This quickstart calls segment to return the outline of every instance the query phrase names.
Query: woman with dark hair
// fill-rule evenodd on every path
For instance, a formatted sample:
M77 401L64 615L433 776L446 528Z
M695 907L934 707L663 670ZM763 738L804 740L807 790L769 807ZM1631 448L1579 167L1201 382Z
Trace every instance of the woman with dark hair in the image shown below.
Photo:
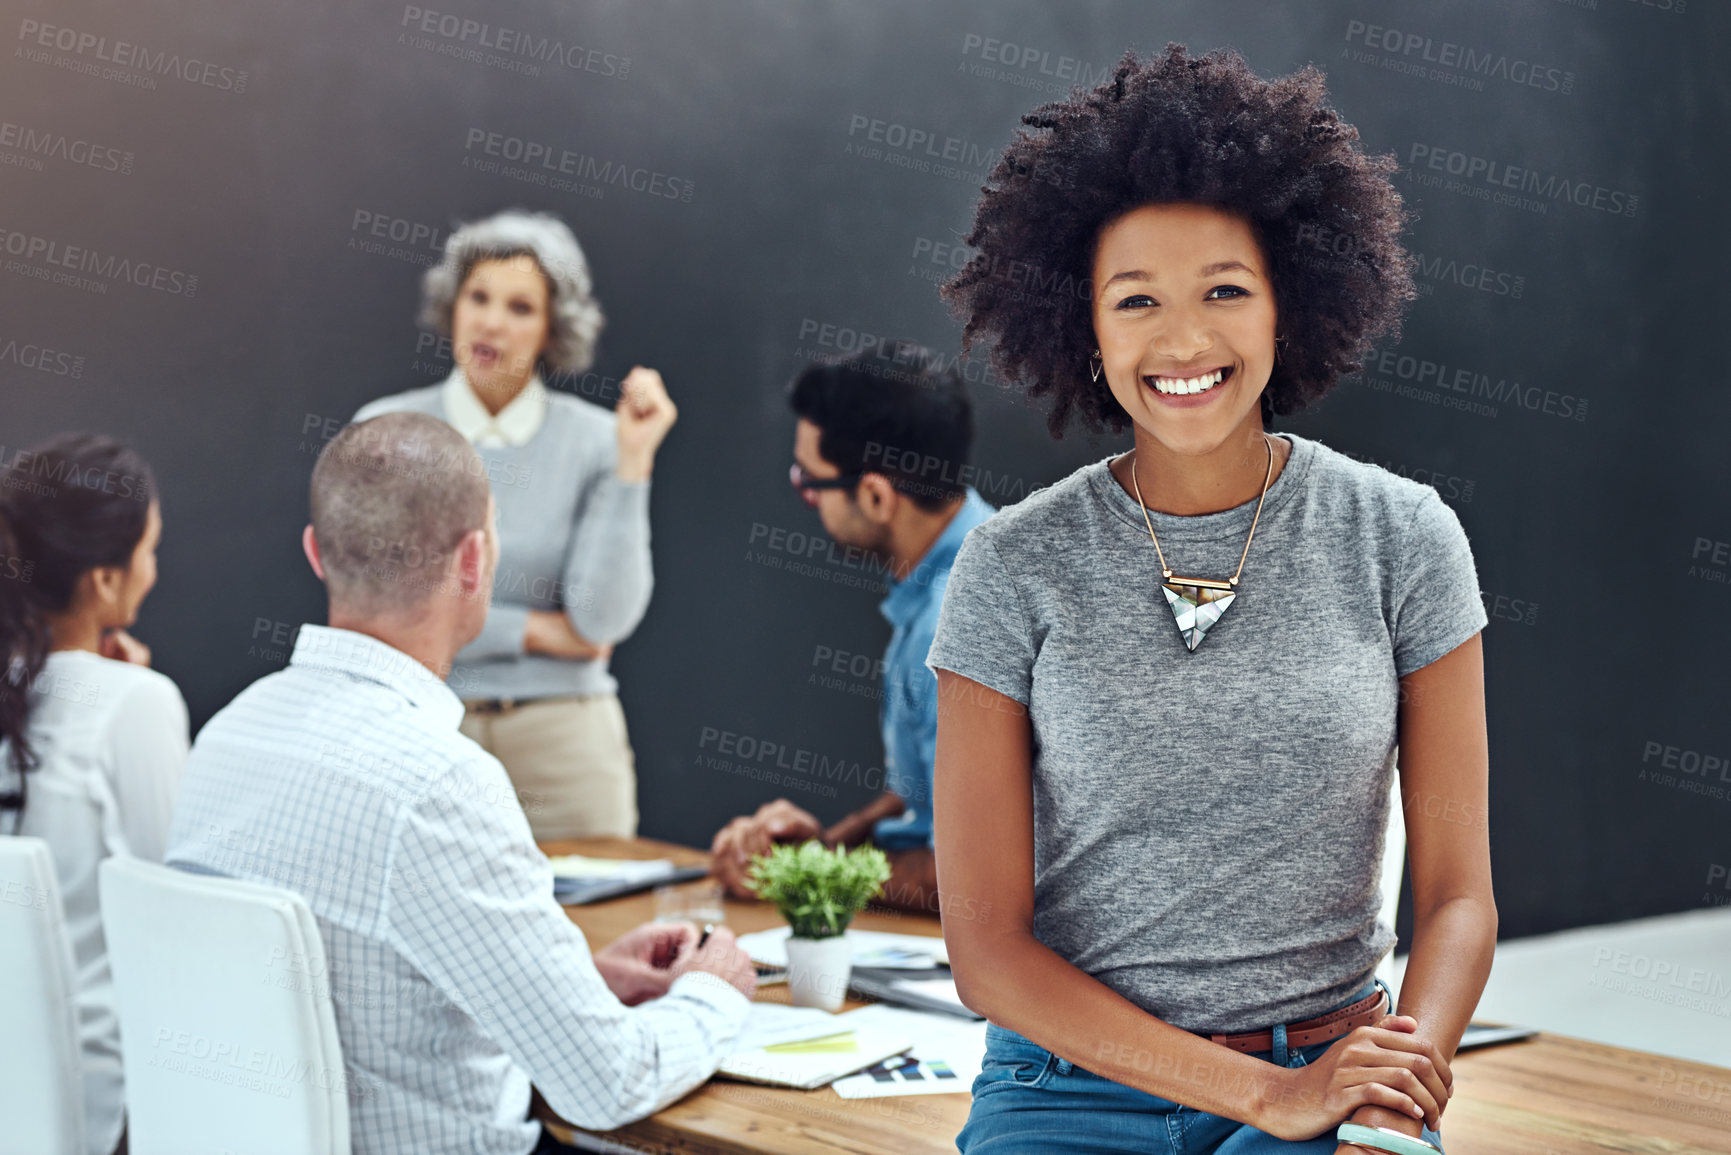
M1266 82L1230 50L1193 58L1174 44L1145 64L1128 54L1107 83L1034 111L989 178L968 241L977 252L944 290L974 342L989 342L1000 371L1048 402L1053 435L1070 423L1133 433L1133 449L1086 466L973 529L959 551L928 662L941 682L935 793L937 865L943 888L993 911L990 921L943 915L961 997L989 1019L987 1056L958 1145L966 1152L1347 1153L1433 1151L1453 1080L1448 1065L1489 972L1496 931L1486 824L1427 817L1485 813L1488 768L1480 631L1486 622L1466 535L1434 491L1270 425L1327 392L1377 337L1392 334L1413 289L1391 159L1368 156L1331 106L1316 68ZM1397 745L1403 798L1449 802L1407 808L1415 932L1397 1013L1374 971L1395 940L1379 916L1380 869Z
M609 662L613 647L634 631L647 609L652 589L649 502L653 458L678 414L658 373L639 365L626 374L613 412L548 387L543 372L568 376L588 370L603 322L586 259L569 227L549 214L508 211L458 227L447 240L443 259L423 276L422 323L449 337L455 367L444 382L372 401L356 414L357 422L388 411L413 410L445 420L476 448L488 473L497 508L501 554L490 607L483 633L458 655L448 681L467 707L461 731L500 759L517 790L536 840L635 834L638 818L634 756ZM387 552L380 559L412 582L416 575Z
M173 804L188 749L188 720L185 702L172 680L148 668L149 650L127 632L156 579L156 551L162 520L150 468L136 452L102 435L69 432L16 455L0 474L0 821L8 834L41 837L51 848L74 955L84 1080L87 1150L94 1155L110 1155L122 1138L124 1099L118 1023L100 916L97 871L100 860L119 853L162 861Z

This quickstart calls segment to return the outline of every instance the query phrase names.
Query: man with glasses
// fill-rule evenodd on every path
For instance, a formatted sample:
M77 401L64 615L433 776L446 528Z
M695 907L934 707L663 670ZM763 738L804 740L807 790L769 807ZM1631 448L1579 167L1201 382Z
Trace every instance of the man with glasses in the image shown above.
M819 839L829 846L875 843L889 854L893 871L881 901L908 909L935 911L938 905L931 806L938 706L936 679L925 664L951 566L965 534L995 511L974 489L963 484L972 438L972 409L961 379L941 354L905 341L873 347L843 361L811 365L795 379L788 398L797 420L790 480L798 495L817 512L830 538L870 559L889 579L889 593L879 608L893 628L883 663L881 726L885 750L885 791L871 803L828 826L787 799L777 799L727 824L713 839L713 871L731 893L747 898L750 856L766 852L774 843Z

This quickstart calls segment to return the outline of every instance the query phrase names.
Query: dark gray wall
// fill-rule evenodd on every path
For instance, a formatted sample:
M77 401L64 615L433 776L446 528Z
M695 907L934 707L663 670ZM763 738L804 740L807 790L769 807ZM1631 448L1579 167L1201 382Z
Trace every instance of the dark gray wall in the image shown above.
M640 763L644 833L702 844L720 821L782 791L831 818L871 793L860 783L760 781L740 761L705 763L721 730L876 768L876 681L828 671L823 654L877 655L888 633L867 575L825 556L793 556L819 524L785 487L792 426L780 390L802 363L872 334L955 348L959 331L934 294L991 159L1027 109L1105 71L1125 48L1237 46L1266 75L1315 61L1370 146L1401 158L1427 271L1402 344L1290 428L1437 485L1473 538L1487 603L1493 842L1505 936L1723 902L1731 781L1726 662L1731 650L1731 471L1718 326L1724 314L1727 10L1696 0L1219 3L593 3L433 0L424 5L7 2L0 88L0 366L6 454L62 427L98 427L134 440L160 470L166 518L161 581L138 627L202 721L242 686L283 664L289 630L322 614L321 591L298 557L306 478L323 433L370 397L437 379L447 367L414 328L418 275L452 222L516 204L562 213L586 244L610 320L594 377L572 386L611 401L611 381L636 361L661 369L682 409L654 483L658 593L647 621L615 659ZM1048 440L1040 414L988 380L976 390L987 496L1003 504L1119 447L1112 441ZM600 198L473 167L477 131L664 174L689 200L605 185ZM928 136L960 159L953 173L862 154L874 120ZM568 63L483 47L464 19L564 44ZM70 245L99 254L85 284L50 282ZM421 9L455 19L456 35L420 31ZM1484 176L1530 185L1509 204ZM370 249L372 221L404 236Z

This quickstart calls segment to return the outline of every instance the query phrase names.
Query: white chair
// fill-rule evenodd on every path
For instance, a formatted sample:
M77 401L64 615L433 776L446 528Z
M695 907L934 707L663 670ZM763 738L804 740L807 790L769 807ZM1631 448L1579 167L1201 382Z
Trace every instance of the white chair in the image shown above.
M1406 839L1400 782L1397 768L1392 787L1381 872L1381 908L1378 919L1393 928L1396 922L1405 859ZM1376 968L1375 976L1385 982L1394 996L1398 997L1399 988L1394 960L1395 950L1391 949Z
M348 1083L334 1019L322 940L306 902L292 892L248 882L186 872L118 856L102 862L99 875L103 921L120 1013L131 1155L219 1155L232 1150L258 1155L348 1155L349 1150Z
M5 976L0 991L0 1071L0 1153L7 1155L84 1155L84 1111L81 1046L78 1029L74 962L49 845L37 837L0 837L0 976Z

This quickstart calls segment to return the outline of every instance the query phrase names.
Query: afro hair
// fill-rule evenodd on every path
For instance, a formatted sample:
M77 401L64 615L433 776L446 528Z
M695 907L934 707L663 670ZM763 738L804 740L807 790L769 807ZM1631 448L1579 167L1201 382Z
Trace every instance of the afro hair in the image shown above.
M1281 352L1261 401L1264 425L1323 396L1380 337L1397 335L1404 304L1414 298L1413 261L1398 240L1410 217L1390 179L1396 160L1365 155L1354 129L1327 102L1323 74L1312 65L1275 80L1263 80L1230 48L1192 59L1181 44L1169 44L1164 54L1143 63L1127 52L1108 82L1030 112L984 185L968 243L976 252L942 288L942 297L965 322L964 349L986 342L998 371L1047 404L1049 429L1059 438L1074 417L1090 429L1122 431L1130 421L1104 384L1092 381L1087 362L1094 346L1090 274L1102 228L1136 207L1160 203L1196 203L1247 219L1263 248L1274 287Z

